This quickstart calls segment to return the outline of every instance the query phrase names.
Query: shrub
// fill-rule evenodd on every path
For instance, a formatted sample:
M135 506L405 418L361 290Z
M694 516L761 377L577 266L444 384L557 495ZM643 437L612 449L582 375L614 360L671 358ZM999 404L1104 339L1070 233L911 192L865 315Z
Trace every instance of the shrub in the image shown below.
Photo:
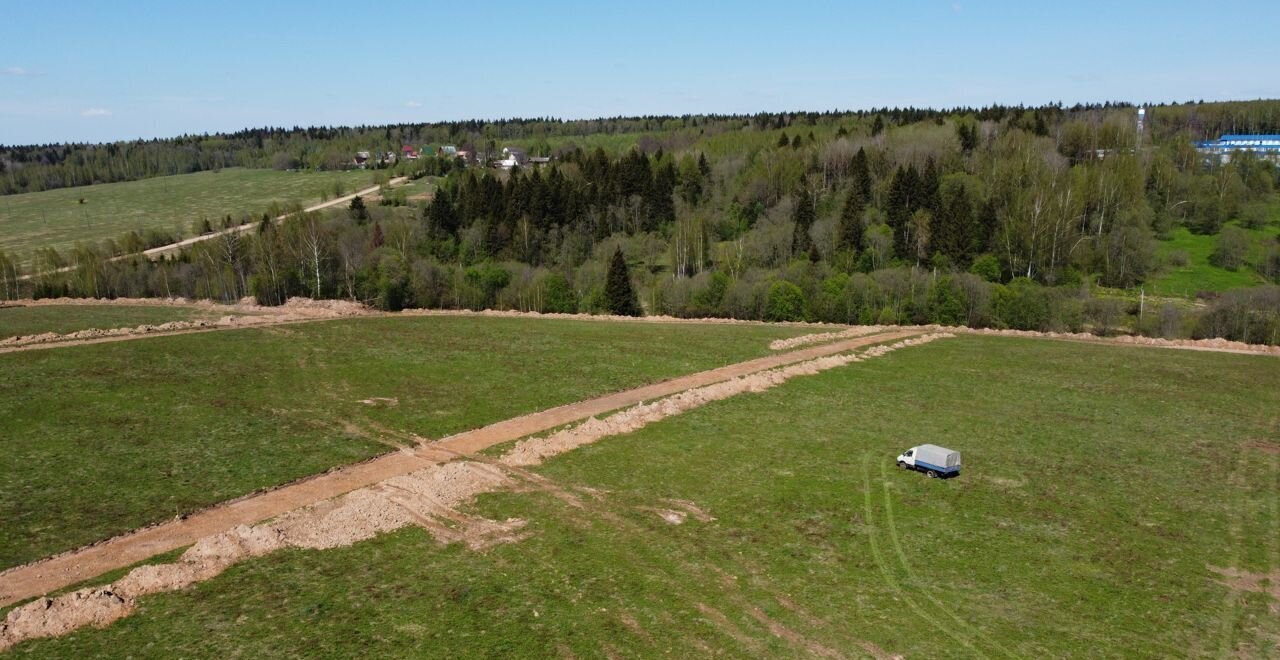
M928 316L932 322L943 325L956 326L966 323L968 306L963 291L952 277L944 276L938 280L930 292L928 298Z
M576 297L567 280L562 274L552 273L545 278L544 285L542 311L552 313L573 313L577 311L577 302Z
M1085 305L1085 312L1093 326L1094 333L1103 336L1108 336L1114 332L1125 314L1125 302L1114 298L1095 298L1087 301Z
M802 315L805 301L802 290L796 285L786 281L777 281L770 286L766 303L765 314L765 320L772 321L799 321L803 319Z
M1015 278L1009 285L998 287L993 294L993 305L997 322L1007 327L1016 329L1045 331L1049 329L1051 317L1050 295L1046 290L1027 278Z
M974 274L989 282L1000 282L1002 275L1002 269L998 258L993 255L987 254L982 255L975 259L969 270L969 272Z
M1214 252L1210 256L1210 262L1214 265L1232 271L1236 270L1243 265L1250 246L1249 236L1244 230L1232 225L1228 225L1223 228L1217 239Z

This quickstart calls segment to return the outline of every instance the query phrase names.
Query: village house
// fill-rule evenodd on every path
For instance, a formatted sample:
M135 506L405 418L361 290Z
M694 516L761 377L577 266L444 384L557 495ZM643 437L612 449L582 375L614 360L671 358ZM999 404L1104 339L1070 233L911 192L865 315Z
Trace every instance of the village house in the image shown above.
M502 151L503 158L497 162L498 166L505 170L509 170L518 166L524 166L528 164L529 160L528 156L522 149L510 147L504 147Z

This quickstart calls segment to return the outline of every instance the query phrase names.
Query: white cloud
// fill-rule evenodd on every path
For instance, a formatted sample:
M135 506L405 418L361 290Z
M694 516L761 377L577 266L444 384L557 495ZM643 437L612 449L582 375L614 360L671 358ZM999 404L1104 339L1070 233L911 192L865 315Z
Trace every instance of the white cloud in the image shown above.
M80 113L82 117L88 117L86 118L111 116L112 114L111 110L105 108L95 107L93 108L89 108L84 110Z
M405 107L412 108L417 108L422 107L422 103L415 101L408 101L405 103Z
M3 75L18 76L27 76L30 72L22 67L14 66L10 66L2 69L0 71Z

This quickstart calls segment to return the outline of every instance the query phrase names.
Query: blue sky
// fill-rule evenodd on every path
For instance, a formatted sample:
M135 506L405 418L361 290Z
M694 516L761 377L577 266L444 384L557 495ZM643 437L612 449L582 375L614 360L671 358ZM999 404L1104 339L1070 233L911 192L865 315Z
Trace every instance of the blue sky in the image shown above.
M248 126L340 125L522 116L592 117L618 115L844 109L903 105L936 106L1123 100L1251 99L1280 97L1280 74L1276 73L1280 3L1274 1L1054 2L961 0L881 2L573 2L554 0L479 3L397 2L358 3L279 0L209 2L68 2L56 0L0 0L0 143L95 141L234 130Z

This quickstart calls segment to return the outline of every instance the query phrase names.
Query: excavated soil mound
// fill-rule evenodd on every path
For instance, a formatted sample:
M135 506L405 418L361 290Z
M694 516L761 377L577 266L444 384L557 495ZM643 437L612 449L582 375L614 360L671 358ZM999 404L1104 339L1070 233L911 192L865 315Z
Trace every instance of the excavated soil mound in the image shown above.
M457 461L431 467L290 512L270 522L252 526L241 526L197 542L174 563L143 566L107 586L82 589L56 598L43 598L12 610L0 626L0 651L29 639L61 635L87 625L104 626L134 611L138 597L182 588L214 577L239 561L289 547L323 549L344 546L414 524L421 525L442 543L462 542L476 550L498 543L519 540L523 520L499 522L466 516L453 510L479 493L495 491L508 485L511 479L492 466L472 461Z
M887 330L884 326L861 326L842 331L807 335L784 339L775 340L768 345L770 349L776 351L788 350L801 346L817 343L823 343L873 334Z
M1180 349L1262 354L1280 356L1280 346L1250 344L1218 338L1194 340L1186 339L1168 339L1129 335L1113 337L1100 337L1089 333L1051 332L983 328L977 329L962 327L921 326L930 329L938 328L963 333L985 335L1038 338L1063 339L1101 343L1147 346Z
M292 298L280 307L264 307L253 304L250 297L233 306L206 302L197 303L171 302L167 304L192 306L211 311L233 311L243 315L225 315L216 320L173 321L155 325L142 325L135 327L83 330L64 334L46 333L0 339L0 349L55 343L67 343L188 331L249 327L327 318L336 318L369 314L370 310L362 305L348 301L318 300ZM73 304L132 304L134 299L122 301L81 301ZM77 299L55 299L60 301Z

